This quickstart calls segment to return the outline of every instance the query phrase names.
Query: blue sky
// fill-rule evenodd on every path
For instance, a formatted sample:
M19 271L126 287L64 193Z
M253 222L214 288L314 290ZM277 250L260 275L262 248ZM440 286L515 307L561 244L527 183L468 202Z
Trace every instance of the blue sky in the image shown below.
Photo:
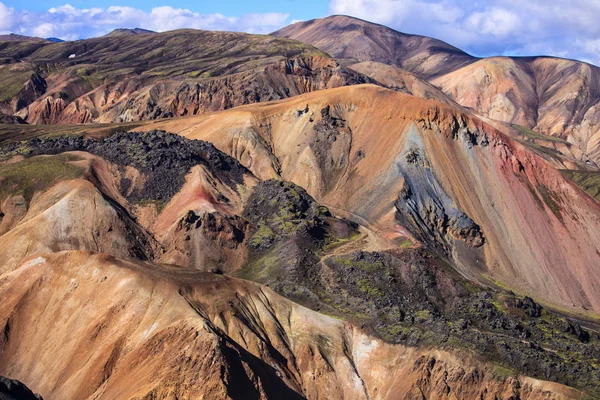
M167 0L28 0L0 0L0 34L10 32L26 35L44 37L52 36L72 40L102 35L120 27L128 28L139 27L159 31L183 28L242 31L256 33L268 33L296 21L322 17L333 14L346 14L386 25L403 32L431 36L445 41L477 56L504 55L550 55L583 60L600 66L600 0L473 0L270 0Z
M218 13L231 16L240 16L244 14L277 12L288 13L299 19L309 19L327 14L328 2L321 0L280 0L276 1L270 0L255 0L251 1L235 0L185 0L181 1L171 0L125 0L121 1L107 0L81 0L47 1L36 0L24 2L23 0L3 0L5 5L19 9L26 5L25 9L42 12L54 7L62 6L67 3L79 9L95 7L106 8L115 5L131 7L149 11L153 8L167 5L177 8L183 8L205 14Z

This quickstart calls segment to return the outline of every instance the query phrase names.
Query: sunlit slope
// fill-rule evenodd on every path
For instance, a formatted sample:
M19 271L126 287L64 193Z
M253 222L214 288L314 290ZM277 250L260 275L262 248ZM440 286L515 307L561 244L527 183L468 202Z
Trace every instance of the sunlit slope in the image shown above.
M593 199L567 181L546 161L477 118L454 107L372 86L357 86L324 91L270 104L245 107L218 114L153 123L148 128L163 128L193 138L200 138L214 142L221 150L238 158L259 177L280 176L304 187L322 203L353 213L391 233L407 230L423 242L451 258L465 275L491 279L533 295L555 305L600 310L597 275L600 235L597 228L600 208Z

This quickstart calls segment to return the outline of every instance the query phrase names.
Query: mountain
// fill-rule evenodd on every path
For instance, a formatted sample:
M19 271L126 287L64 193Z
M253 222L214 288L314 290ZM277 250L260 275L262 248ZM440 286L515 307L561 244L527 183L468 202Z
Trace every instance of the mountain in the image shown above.
M45 398L234 397L250 392L258 397L339 398L413 398L416 393L442 398L453 392L463 399L491 393L498 397L579 398L583 392L598 393L600 342L595 316L599 309L596 277L599 204L542 158L458 106L420 98L370 84L317 91L285 100L190 117L145 122L131 133L65 134L59 126L45 128L53 137L3 142L0 169L1 238L0 261L2 268L0 326L5 326L0 373L21 380Z
M376 86L352 86L298 97L267 107L244 107L225 113L222 117L206 116L152 123L147 129L162 129L189 137L210 141L223 151L237 158L259 178L277 178L292 181L303 187L320 202L355 215L390 236L399 236L400 229L408 230L412 236L434 248L454 263L462 273L474 279L499 281L563 308L575 305L600 312L598 285L592 282L599 243L593 221L600 209L598 204L568 182L547 162L471 114L451 105L420 99ZM373 132L385 132L384 137L373 136ZM307 165L311 165L311 174L306 173ZM402 205L405 200L409 205L405 210Z
M7 78L1 85L0 110L7 114L16 114L30 123L40 124L136 121L164 117L188 115L229 108L242 104L279 99L318 89L369 81L364 76L340 66L336 61L313 47L296 41L265 36L226 32L212 32L184 30L152 34L142 34L138 34L122 33L87 40L49 44L22 42L7 42L0 50L0 56L7 60L0 68L0 75Z
M47 40L54 43L61 43L65 41L66 40L63 40L59 38L54 37L50 37L45 39Z
M600 162L600 140L597 127L600 94L597 87L600 76L600 69L587 63L550 57L511 58L507 57L494 57L478 59L436 39L400 33L387 27L346 16L333 16L291 25L273 33L273 35L299 40L313 45L337 58L345 61L346 65L365 61L377 62L400 68L413 73L434 85L455 101L486 117L518 125L534 133L526 139L534 142L535 133L564 141L566 147L576 147L576 152L569 148L562 152L563 156L573 154L581 162L597 168ZM392 82L393 78L387 74L382 80L389 86L401 86L403 78L399 83ZM554 149L556 143L551 140L540 142L543 147Z
M473 62L477 59L442 41L427 37L401 33L387 27L347 16L336 15L325 18L295 23L271 34L275 36L289 38L312 44L316 47L349 64L367 61L373 61L395 66L429 79Z
M120 28L112 31L106 35L104 36L120 36L125 35L123 36L134 35L143 35L147 34L156 33L156 32L150 30L139 28L128 29L124 28Z
M434 84L459 103L474 110L480 114L494 119L519 125L543 135L570 143L582 152L580 159L584 162L588 160L597 167L600 162L600 132L597 127L600 116L598 110L600 106L600 69L592 65L575 61L548 57L526 58L516 58L496 57L482 60L432 80Z
M0 35L0 42L14 42L33 41L42 41L47 40L41 38L26 36L10 33L11 34L4 35Z
M465 399L481 395L560 399L581 397L581 392L560 385L523 377L502 377L488 364L442 351L417 350L372 339L350 325L336 319L318 314L284 299L270 290L242 280L216 275L173 270L151 263L137 263L85 252L64 252L30 259L8 276L0 287L4 300L21 305L11 318L23 322L14 326L0 368L9 369L17 376L25 376L47 398L105 399L126 398L307 398L358 399L395 397L400 392L407 400L419 393L442 397L448 389ZM78 311L75 318L60 304L69 304ZM71 337L83 339L85 344L73 344ZM33 352L37 371L30 371ZM49 332L44 335L36 326L44 326ZM24 283L11 290L9 284ZM24 273L30 277L23 283Z
M600 182L595 150L594 105L597 99L594 66L555 58L474 58L440 41L404 34L360 20L337 16L283 29L320 38L330 52L296 40L272 36L186 30L158 33L122 29L103 37L62 43L24 39L0 43L0 398L41 396L45 399L583 399L600 397Z
M456 106L460 106L443 92L432 84L414 74L400 68L390 65L372 61L366 61L351 65L351 69L371 78L389 88L422 98L431 99Z

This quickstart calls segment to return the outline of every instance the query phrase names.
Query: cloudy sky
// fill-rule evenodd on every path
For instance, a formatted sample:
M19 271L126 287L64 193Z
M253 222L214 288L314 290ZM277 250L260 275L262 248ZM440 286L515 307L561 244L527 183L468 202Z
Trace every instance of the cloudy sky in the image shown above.
M268 33L292 22L322 17L333 14L345 14L384 24L400 31L436 37L477 56L502 55L552 55L577 59L600 65L600 0L490 0L486 1L446 0L218 0L72 0L68 2L52 0L0 0L0 33L13 33L43 37L56 37L71 40L101 35L119 27L131 28L140 27L157 31L185 28L245 31L256 33Z

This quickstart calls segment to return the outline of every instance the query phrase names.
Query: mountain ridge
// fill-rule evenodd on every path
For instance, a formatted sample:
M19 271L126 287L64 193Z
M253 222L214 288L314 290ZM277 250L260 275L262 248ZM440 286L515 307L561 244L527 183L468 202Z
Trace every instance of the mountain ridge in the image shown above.
M178 30L164 33L110 36L80 41L49 44L42 43L19 49L20 53L9 43L0 53L0 57L8 57L8 62L0 67L0 74L12 78L5 82L0 107L6 114L16 114L30 123L65 123L120 122L190 114L228 108L238 105L287 97L320 88L368 81L368 78L338 65L336 61L312 46L288 39L240 33L187 30Z

